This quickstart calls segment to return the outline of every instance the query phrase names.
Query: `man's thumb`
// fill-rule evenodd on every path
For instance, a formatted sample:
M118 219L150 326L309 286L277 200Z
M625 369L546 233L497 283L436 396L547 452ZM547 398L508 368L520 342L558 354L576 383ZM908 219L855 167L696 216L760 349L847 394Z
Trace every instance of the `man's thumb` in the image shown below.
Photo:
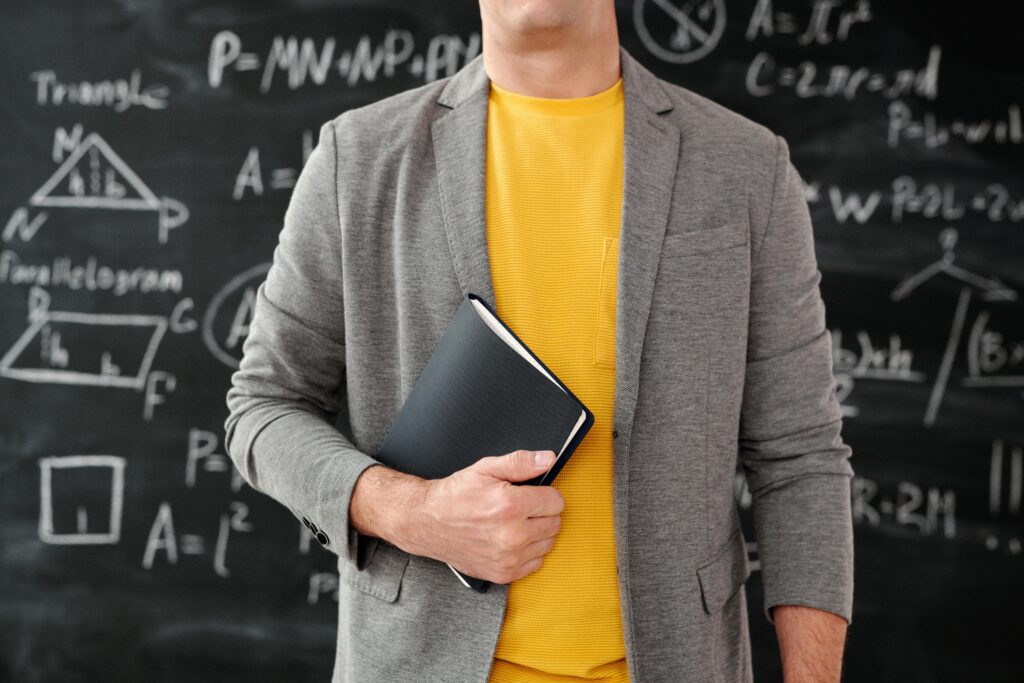
M550 450L536 451L521 449L505 455L484 457L476 463L476 469L483 473L506 481L517 482L529 480L547 471L553 463L555 458L554 452Z

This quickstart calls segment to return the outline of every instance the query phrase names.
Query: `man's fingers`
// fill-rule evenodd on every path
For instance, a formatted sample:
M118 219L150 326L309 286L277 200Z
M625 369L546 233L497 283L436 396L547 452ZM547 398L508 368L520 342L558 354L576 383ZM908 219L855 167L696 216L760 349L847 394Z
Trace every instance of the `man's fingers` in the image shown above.
M525 562L546 555L553 547L556 541L556 536L551 536L536 540L526 546L523 551L523 557Z
M559 532L561 525L561 518L557 515L552 516L534 517L525 520L525 525L527 530L526 535L532 542L554 537Z
M509 490L509 494L517 498L517 502L526 513L526 517L535 517L555 515L561 514L564 508L564 498L560 491L548 485L535 486L526 485L513 487Z
M486 456L476 461L470 468L479 473L511 482L520 482L532 479L548 470L554 462L556 454L552 450L536 451L521 449L499 456Z
M528 561L521 565L518 571L518 578L522 578L538 570L542 567L544 559L543 556L540 556Z

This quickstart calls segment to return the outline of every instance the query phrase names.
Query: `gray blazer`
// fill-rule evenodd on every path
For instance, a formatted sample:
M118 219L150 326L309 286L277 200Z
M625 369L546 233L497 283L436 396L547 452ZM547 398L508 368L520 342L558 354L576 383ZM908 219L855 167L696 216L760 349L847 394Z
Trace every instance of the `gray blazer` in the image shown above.
M811 605L852 619L853 565L849 448L843 441L809 211L786 142L770 130L691 91L658 78L620 47L625 100L624 179L615 336L614 455L614 513L623 627L631 681L749 681L752 677L745 585L751 570L733 491L738 456L752 497L766 619L777 603ZM260 285L244 354L227 396L226 448L248 484L288 507L337 560L340 577L338 635L333 681L486 681L506 606L507 586L498 584L482 595L464 587L445 564L358 532L348 522L350 494L458 306L469 291L494 304L485 234L485 137L489 80L479 55L456 74L351 110L326 123L293 192L266 281ZM352 441L332 425L347 401Z

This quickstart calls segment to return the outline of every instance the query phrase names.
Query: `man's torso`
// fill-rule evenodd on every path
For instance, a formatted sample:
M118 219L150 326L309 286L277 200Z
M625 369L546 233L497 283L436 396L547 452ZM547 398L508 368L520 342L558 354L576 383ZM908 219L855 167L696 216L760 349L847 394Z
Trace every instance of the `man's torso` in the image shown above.
M615 382L611 421L595 427L594 441L612 438L611 468L613 537L624 642L634 681L745 680L750 674L744 583L750 571L733 492L745 352L753 227L767 224L777 141L769 130L684 89L658 81L634 61L625 70L624 180L615 316ZM373 453L467 290L493 298L484 223L486 94L479 58L457 75L345 113L336 119L349 417L354 445ZM509 596L508 586L494 585L483 595L464 588L444 564L380 542L363 571L341 557L336 680L485 681L498 645Z
M490 678L490 683L588 680L627 681L615 552L612 495L613 440L611 434L615 372L615 298L622 191L622 85L619 79L611 88L587 97L562 99L536 98L509 92L492 84L488 106L486 204L488 249L497 313L594 414L595 424L552 484L565 498L561 529L541 569L509 584L507 605Z

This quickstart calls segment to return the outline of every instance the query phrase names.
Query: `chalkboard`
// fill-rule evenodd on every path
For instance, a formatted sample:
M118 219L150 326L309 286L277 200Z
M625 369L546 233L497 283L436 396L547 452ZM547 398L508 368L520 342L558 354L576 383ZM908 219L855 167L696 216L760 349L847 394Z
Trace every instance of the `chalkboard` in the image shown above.
M321 123L346 110L454 73L481 50L478 3L353 2L316 0L174 2L19 0L0 5L0 457L0 679L16 681L328 681L333 660L337 577L333 559L283 507L243 484L223 450L224 397L245 336L256 286L265 275L291 190ZM847 681L1019 681L1024 598L1022 483L1024 479L1024 59L1019 28L1001 4L848 0L633 0L616 3L621 43L660 77L694 90L772 128L788 140L812 213L847 440L853 448L856 588L844 670ZM757 680L781 680L775 635L760 611L762 596L749 493L738 470L735 488L753 567L748 596Z

